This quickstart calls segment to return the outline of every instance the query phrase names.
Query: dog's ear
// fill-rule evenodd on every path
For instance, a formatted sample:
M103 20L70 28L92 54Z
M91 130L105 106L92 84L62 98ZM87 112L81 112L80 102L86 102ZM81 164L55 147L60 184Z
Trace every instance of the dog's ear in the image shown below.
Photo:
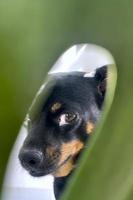
M107 77L107 66L103 66L103 67L98 68L95 73L95 77L94 77L96 81L97 85L97 89L99 94L103 97L104 97L106 91Z

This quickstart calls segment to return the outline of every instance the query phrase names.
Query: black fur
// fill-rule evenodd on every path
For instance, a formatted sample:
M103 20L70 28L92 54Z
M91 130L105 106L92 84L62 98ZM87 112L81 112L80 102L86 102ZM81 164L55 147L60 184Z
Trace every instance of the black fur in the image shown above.
M86 132L86 125L88 121L95 125L99 117L101 110L105 94L106 87L106 83L105 79L107 75L107 68L106 66L97 70L94 77L84 77L84 73L76 72L69 74L54 75L49 81L45 89L45 91L49 90L50 91L41 108L35 118L30 121L28 132L29 132L20 151L19 156L20 161L23 167L28 170L31 175L36 177L43 176L49 174L53 174L64 165L72 158L74 165L80 152L78 152L73 156L70 151L68 154L60 164L60 160L63 153L61 151L62 144L68 144L73 141L77 140L84 144L89 136ZM63 190L68 178L71 175L72 169L69 174L63 177L55 177L54 188L56 198L59 198ZM50 110L55 103L60 103L61 106L55 111ZM68 116L69 113L69 117L75 117L68 123L64 122L64 117Z

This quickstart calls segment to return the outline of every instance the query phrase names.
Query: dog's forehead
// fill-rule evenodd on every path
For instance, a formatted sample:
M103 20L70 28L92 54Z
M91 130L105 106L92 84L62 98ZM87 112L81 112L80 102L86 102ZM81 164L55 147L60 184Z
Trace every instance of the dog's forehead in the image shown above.
M30 118L34 121L39 116L43 116L43 118L47 117L47 113L48 115L51 110L54 113L64 112L66 111L83 113L86 109L90 110L91 106L94 102L95 97L94 81L95 83L94 78L84 77L84 73L79 73L77 74L73 73L75 74L59 76L49 77L45 85L45 86L41 92L35 100L34 103L31 108L30 113Z
M61 77L56 77L53 79L48 81L47 86L48 84L48 89L50 88L50 92L48 94L46 102L43 105L43 111L45 107L47 111L48 109L54 113L59 110L63 108L70 109L72 108L76 110L76 108L84 106L86 106L84 105L90 101L91 101L91 97L93 96L93 89L91 83L89 85L89 81L88 78L84 78L84 74L83 73L79 73L77 74L69 75L59 76ZM50 83L53 81L53 84Z
M85 94L85 92L90 93L88 92L92 92L92 78L84 78L84 74L83 73L79 73L75 75L68 75L60 77L55 79L55 82L52 89L51 88L50 97L57 98L57 97L63 99L68 98L75 97L75 101L77 96L78 97L82 98L82 94L86 95Z
M82 99L83 95L85 95L85 91L84 91L82 82L78 79L75 78L75 80L69 79L70 80L63 79L56 82L56 83L51 90L48 96L48 102L49 104L53 104L53 110L61 107L61 104L66 103L70 101L72 101L77 102Z

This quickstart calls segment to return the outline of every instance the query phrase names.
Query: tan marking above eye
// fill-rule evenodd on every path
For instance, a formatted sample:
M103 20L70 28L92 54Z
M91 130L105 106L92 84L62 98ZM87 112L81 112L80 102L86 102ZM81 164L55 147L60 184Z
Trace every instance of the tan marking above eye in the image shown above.
M93 123L89 121L89 122L86 123L86 132L88 135L92 133L94 129L94 124Z
M61 108L61 103L57 102L53 104L51 108L51 111L54 112L55 112Z

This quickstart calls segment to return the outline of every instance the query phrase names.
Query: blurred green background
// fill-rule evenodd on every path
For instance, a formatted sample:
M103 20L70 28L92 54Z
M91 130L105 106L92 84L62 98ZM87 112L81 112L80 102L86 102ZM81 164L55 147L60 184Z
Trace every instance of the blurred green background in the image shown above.
M88 160L83 162L82 167L75 180L76 184L72 187L71 196L66 199L100 200L133 199L133 161L132 157L133 151L133 132L132 128L133 120L133 64L133 0L98 0L63 0L50 1L42 0L1 0L0 3L0 183L2 183L5 168L8 156L21 124L34 96L45 77L47 71L53 64L61 53L70 46L77 43L95 43L103 46L111 51L115 58L118 69L118 81L115 99L104 126L92 149Z

